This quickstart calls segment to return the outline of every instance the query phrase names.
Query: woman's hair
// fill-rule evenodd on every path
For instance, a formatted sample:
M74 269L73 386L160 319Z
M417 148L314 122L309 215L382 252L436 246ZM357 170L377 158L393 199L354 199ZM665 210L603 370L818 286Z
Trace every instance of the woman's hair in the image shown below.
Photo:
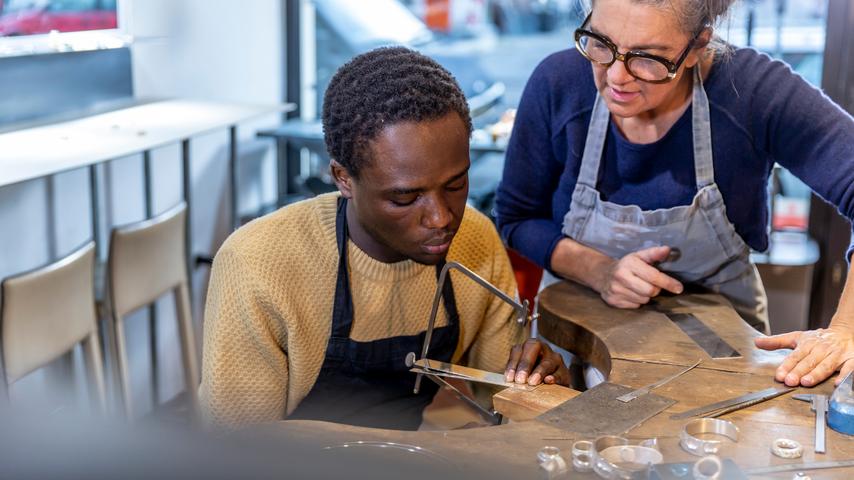
M684 32L691 36L695 35L704 28L715 28L726 15L729 9L737 0L629 0L635 3L658 7L674 13ZM727 50L726 42L714 36L707 47L718 53L722 53ZM590 12L596 0L585 0L586 11Z

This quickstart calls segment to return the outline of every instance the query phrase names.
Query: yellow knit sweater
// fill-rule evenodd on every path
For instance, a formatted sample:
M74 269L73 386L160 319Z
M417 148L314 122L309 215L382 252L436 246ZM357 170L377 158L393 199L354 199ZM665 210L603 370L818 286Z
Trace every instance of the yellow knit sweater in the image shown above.
M231 427L281 419L290 414L310 391L323 364L331 323L338 257L335 235L335 218L338 193L334 193L290 205L243 227L230 236L215 257L205 312L202 378L200 398L205 418L212 425ZM410 260L389 264L374 260L349 241L349 267L354 310L351 338L361 342L396 336L417 334L426 328L436 287L435 267L422 265ZM458 272L451 272L460 320L460 340L452 360L495 372L503 371L513 344L523 341L523 332L512 319L512 308ZM514 297L516 292L515 280L504 248L491 222L475 209L469 207L448 253L448 261L458 261ZM448 324L441 307L436 327Z

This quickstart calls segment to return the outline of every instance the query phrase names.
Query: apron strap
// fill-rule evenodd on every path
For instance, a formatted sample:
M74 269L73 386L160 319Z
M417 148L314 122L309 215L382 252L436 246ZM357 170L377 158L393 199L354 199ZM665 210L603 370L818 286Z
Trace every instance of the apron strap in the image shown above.
M593 109L591 114L591 118L583 153L579 175L577 182L591 188L595 189L600 167L600 163L603 156L604 145L609 123L610 113L602 97L597 93Z
M349 235L346 215L347 199L339 196L336 215L336 239L339 256L336 285L333 308L331 338L349 338L353 320L354 310L350 287L347 254L347 242Z
M693 68L694 72L692 111L692 125L695 174L698 191L703 188L714 183L714 172L711 136L710 108L708 98L704 88L699 63Z

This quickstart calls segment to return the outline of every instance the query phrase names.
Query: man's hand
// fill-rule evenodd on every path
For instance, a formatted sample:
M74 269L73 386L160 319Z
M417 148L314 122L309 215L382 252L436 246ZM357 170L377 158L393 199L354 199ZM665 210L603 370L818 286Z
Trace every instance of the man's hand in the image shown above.
M671 249L665 245L641 250L627 255L607 267L602 277L602 281L597 289L605 302L616 308L632 309L648 303L650 299L658 296L662 289L675 294L681 294L684 288L680 282L658 270L655 265L667 259Z
M570 386L570 377L568 369L565 365L561 356L550 349L548 345L536 339L529 339L525 343L517 345L511 350L510 357L505 372L505 378L507 382L526 383L533 386L541 383Z
M846 327L831 327L824 329L792 332L780 335L756 338L755 343L757 347L767 350L790 348L794 350L777 369L775 378L789 386L801 385L811 387L821 383L839 369L840 374L836 380L837 386L854 368L854 331Z

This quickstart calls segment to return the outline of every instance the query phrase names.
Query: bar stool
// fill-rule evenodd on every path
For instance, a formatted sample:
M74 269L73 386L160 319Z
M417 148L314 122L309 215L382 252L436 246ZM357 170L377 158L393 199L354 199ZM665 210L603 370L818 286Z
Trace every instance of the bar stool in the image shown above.
M185 239L186 206L183 202L168 211L148 220L112 229L107 269L109 306L112 321L108 321L112 355L115 361L116 384L120 386L124 414L129 421L133 421L133 412L124 324L124 317L131 312L152 303L165 294L170 292L174 295L180 339L184 377L192 422L197 418L197 390L199 383L195 338L190 310Z
M6 391L8 396L9 386L26 375L72 351L78 343L82 343L90 389L90 397L97 406L98 412L105 413L106 401L103 371L103 361L99 341L94 292L94 275L95 245L91 242L71 254L47 266L11 277L6 278L0 285L0 324L2 328L2 348Z

